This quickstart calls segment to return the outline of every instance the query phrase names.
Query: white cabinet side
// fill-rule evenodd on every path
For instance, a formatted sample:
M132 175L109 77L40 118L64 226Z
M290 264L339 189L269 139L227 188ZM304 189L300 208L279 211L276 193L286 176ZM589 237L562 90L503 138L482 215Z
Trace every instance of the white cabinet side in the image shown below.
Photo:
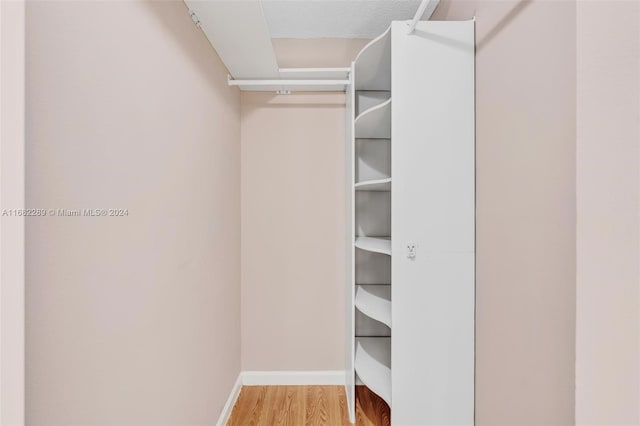
M393 22L392 27L392 254L392 424L396 426L421 425L472 425L474 421L475 188L474 60L474 21L448 22L427 21L419 23L412 35L407 34L408 22Z
M355 423L355 371L354 367L355 351L355 271L354 224L355 220L354 203L354 184L355 180L354 161L355 150L354 131L354 101L353 68L352 64L351 82L346 89L345 126L345 194L346 198L345 221L345 251L346 255L345 288L346 295L345 300L346 316L345 327L346 350L345 357L345 388L350 422Z

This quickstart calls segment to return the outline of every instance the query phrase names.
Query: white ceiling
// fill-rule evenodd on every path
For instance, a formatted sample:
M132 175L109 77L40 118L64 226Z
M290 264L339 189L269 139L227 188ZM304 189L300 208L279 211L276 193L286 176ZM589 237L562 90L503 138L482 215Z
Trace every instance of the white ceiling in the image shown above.
M412 19L420 3L420 0L261 0L262 6L271 38L374 38L384 32L392 20L405 20Z
M244 81L253 91L255 84L248 84L245 80L310 79L309 75L284 71L279 68L273 47L272 38L359 38L372 39L383 33L388 27L391 21L412 19L421 2L417 0L184 0L194 20L206 35L234 79ZM428 18L440 0L429 0L424 18ZM336 76L322 75L322 79L336 79Z

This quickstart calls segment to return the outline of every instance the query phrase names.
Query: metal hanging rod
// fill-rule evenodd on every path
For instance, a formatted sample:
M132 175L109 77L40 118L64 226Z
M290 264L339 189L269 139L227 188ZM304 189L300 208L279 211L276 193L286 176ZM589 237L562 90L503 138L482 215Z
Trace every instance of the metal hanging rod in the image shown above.
M281 79L234 79L229 75L228 82L229 86L236 86L250 90L276 91L282 94L288 94L292 90L315 91L344 91L345 87L350 83L350 68L281 68L277 71Z
M335 75L343 75L348 77L351 70L351 67L338 67L328 68L279 68L279 73L282 75L286 75L293 76L297 75L301 76L310 75L330 76Z
M272 80L238 80L230 79L228 82L229 86L326 86L345 85L349 84L349 80L282 80L278 79Z

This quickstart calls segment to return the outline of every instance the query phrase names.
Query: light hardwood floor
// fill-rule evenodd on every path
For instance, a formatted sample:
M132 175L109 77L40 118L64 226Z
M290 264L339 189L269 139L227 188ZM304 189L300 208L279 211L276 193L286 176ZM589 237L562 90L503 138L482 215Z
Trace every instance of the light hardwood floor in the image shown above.
M243 386L229 419L228 426L274 426L278 425L297 426L349 426L344 386ZM356 386L356 426L390 426L390 411L388 405L380 398L364 386Z

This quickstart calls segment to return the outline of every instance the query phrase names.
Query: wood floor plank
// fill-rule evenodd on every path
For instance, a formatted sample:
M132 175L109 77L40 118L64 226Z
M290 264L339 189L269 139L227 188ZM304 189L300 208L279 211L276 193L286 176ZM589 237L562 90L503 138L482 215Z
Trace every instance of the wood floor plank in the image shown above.
M304 418L304 411L301 402L302 390L300 386L277 386L278 389L274 392L278 394L281 401L278 405L277 411L280 411L276 414L274 425L283 426L293 426L303 424Z
M340 425L350 425L348 418L348 409L346 401L346 396L343 388L342 391L336 392L331 392L330 394L332 397L332 403L330 406L329 416L329 420L331 424Z
M356 425L369 426L390 426L390 411L389 407L384 400L365 386L356 386Z
M264 400L268 391L267 387L261 386L256 387L250 386L242 388L231 417L227 424L235 426L257 426L261 425L260 419L263 413L264 407ZM236 406L241 409L236 410Z
M243 386L229 420L227 426L350 426L346 398L343 386ZM388 405L380 398L364 386L356 386L356 426L390 426L390 411Z
M266 390L263 408L260 418L260 424L267 425L276 425L282 416L286 415L286 411L284 409L286 389L285 387L277 387L277 389L271 389L267 388Z

